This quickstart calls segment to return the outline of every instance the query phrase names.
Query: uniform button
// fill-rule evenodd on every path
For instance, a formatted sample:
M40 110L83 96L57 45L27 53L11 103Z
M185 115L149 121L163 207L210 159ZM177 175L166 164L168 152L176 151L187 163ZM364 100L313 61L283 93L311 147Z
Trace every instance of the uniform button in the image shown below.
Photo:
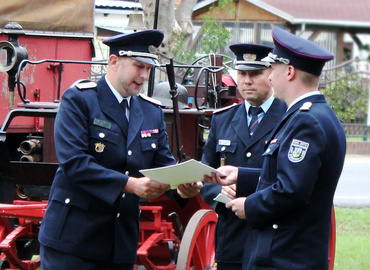
M273 226L273 229L277 230L275 229L278 229L279 226L277 225L279 224L273 224L272 228Z
M252 154L253 153L249 152L246 154L246 158L247 156L248 158L252 156Z
M266 151L266 153L269 153L271 150L269 147Z
M224 145L221 149L221 151L225 151L226 147Z
M70 202L70 198L66 198L65 200L65 204L69 204Z
M126 194L124 192L122 195L122 198L125 198Z
M105 138L105 133L99 133L99 138Z
M154 150L156 148L156 144L154 143L152 143L151 146Z
M129 155L127 156L131 156L132 154L132 150L128 150L127 154Z
M120 216L120 213L117 213L117 218L121 217Z
M129 171L125 171L125 175L129 176L127 175L129 175Z

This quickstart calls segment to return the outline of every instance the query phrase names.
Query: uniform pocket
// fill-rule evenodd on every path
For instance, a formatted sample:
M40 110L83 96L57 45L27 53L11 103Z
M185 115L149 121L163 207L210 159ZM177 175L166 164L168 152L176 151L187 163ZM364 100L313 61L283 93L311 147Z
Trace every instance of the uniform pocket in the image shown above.
M140 143L141 149L143 152L148 151L156 151L158 148L158 139L156 138L147 138L140 140Z
M217 144L216 148L216 152L223 153L221 152L228 153L235 153L237 147L237 143L235 142L231 142L230 145L223 145Z
M54 191L48 207L48 217L45 221L46 230L51 234L52 238L73 243L78 242L82 234L89 219L88 214L88 210L90 206L90 199L80 194L79 195L57 188Z
M118 139L120 135L112 130L104 128L97 126L91 125L89 128L89 132L90 140L103 142L107 142L112 143L116 145L118 141Z
M254 230L257 242L254 264L259 267L266 267L266 269L289 269L291 263L292 251L294 250L296 242L296 229L284 227L277 224L274 224L269 228Z

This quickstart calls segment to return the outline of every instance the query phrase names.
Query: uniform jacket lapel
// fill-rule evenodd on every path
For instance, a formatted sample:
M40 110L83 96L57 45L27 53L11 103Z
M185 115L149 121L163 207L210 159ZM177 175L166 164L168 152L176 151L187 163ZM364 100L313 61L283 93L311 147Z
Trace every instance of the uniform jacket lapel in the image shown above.
M127 140L127 146L129 146L132 142L136 136L139 131L142 124L144 118L144 114L139 101L138 96L134 96L131 98L130 107L130 117L128 133Z
M247 119L245 106L244 102L236 111L232 120L232 124L231 125L237 135L240 139L246 146L249 145L250 137L249 139L248 130Z
M267 112L264 116L256 131L253 136L249 136L248 132L246 112L245 105L242 106L238 109L244 111L238 111L235 115L233 122L233 126L235 130L239 137L243 142L246 145L247 149L256 143L260 141L260 139L273 130L279 121L280 119L280 114L278 113L279 107L278 101L275 99L273 103ZM238 117L239 114L243 117Z

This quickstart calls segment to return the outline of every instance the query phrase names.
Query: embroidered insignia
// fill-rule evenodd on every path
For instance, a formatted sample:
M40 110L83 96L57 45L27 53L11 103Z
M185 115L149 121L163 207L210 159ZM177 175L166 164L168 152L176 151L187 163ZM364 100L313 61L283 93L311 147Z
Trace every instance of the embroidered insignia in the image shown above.
M104 150L105 146L104 144L99 142L100 143L95 143L95 151L99 153L102 153Z
M291 162L296 163L300 162L304 159L306 154L309 147L309 143L294 139L293 138L288 154L288 158Z
M226 140L220 139L218 142L219 145L222 146L230 146L231 145L231 141L230 140Z
M255 61L257 57L256 54L243 54L243 60L246 61Z

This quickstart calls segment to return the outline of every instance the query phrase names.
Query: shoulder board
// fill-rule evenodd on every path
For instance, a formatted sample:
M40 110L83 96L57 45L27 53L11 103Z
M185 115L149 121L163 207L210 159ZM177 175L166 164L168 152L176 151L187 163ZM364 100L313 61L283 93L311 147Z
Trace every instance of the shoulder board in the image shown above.
M75 84L76 88L80 90L83 90L95 88L97 87L97 84L94 82L83 82Z
M139 98L140 97L145 100L155 105L160 106L163 104L158 100L155 99L142 94L139 94Z
M306 102L301 106L300 110L303 111L309 111L311 108L313 104L311 103L313 102Z
M215 114L223 112L229 110L229 109L234 107L238 105L238 103L233 103L233 104L228 106L217 109L213 111L213 114Z

